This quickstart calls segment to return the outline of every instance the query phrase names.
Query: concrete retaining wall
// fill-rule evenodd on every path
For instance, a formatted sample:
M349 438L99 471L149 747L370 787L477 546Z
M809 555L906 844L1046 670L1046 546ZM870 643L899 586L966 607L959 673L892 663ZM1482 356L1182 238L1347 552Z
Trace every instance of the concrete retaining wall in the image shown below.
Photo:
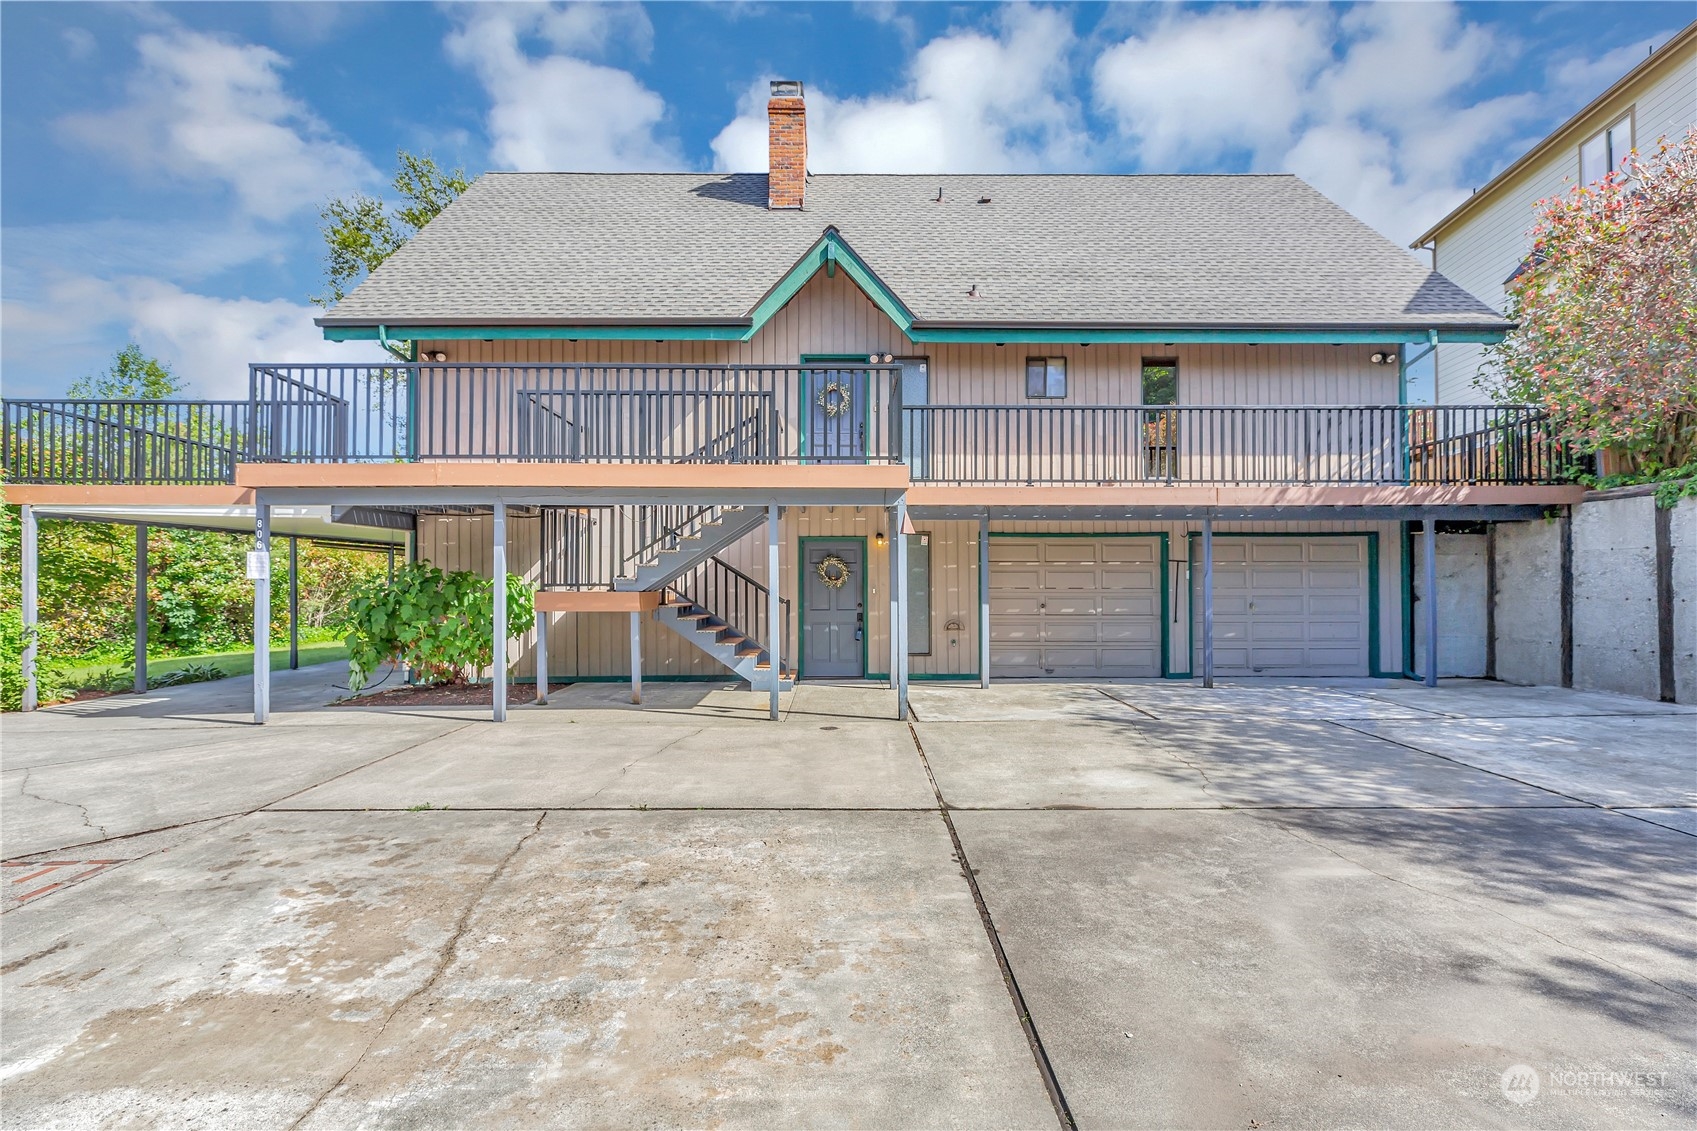
M1500 524L1495 531L1495 677L1518 684L1559 686L1562 682L1561 542L1559 522L1553 521Z
M1657 511L1652 496L1642 491L1604 492L1574 507L1571 523L1571 603L1567 613L1571 636L1570 678L1574 688L1611 691L1657 700L1670 691L1679 702L1697 701L1697 500L1686 500L1666 515L1671 605L1664 610L1658 582ZM1558 685L1563 682L1562 524L1555 521L1501 524L1497 529L1494 584L1495 676L1509 683ZM1663 622L1669 623L1672 642L1672 688L1663 689Z
M1487 540L1484 534L1438 533L1436 556L1438 602L1438 673L1440 677L1481 677L1487 674L1486 624L1488 603ZM1422 670L1425 656L1424 575L1424 532L1417 532L1413 538L1414 650L1416 671Z

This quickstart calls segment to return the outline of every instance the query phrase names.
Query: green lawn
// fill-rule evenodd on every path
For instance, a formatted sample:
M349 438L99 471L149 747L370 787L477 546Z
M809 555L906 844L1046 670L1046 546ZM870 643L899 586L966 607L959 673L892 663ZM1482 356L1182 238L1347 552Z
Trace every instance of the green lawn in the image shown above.
M252 649L247 650L150 660L148 667L150 680L191 664L209 664L223 671L226 677L251 675L253 667ZM299 650L299 662L303 666L347 659L348 653L345 644L337 640L317 643L301 643ZM116 669L127 672L131 670L128 664L107 663L70 667L68 677L73 686L87 686L100 674ZM271 663L272 671L287 670L288 648L272 648Z

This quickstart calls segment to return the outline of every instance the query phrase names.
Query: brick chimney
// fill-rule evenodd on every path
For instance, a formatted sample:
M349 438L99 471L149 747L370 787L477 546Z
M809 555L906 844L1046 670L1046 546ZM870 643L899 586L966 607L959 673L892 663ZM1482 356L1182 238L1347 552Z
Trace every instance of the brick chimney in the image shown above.
M807 147L805 107L802 82L790 80L771 81L768 107L769 125L769 209L801 209L804 203Z

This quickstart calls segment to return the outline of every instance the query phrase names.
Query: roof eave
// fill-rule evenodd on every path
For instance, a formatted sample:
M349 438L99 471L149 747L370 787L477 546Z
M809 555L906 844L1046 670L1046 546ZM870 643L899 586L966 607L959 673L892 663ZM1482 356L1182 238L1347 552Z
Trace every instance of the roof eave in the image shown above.
M1419 249L1433 240L1454 221L1472 209L1574 131L1578 125L1655 67L1661 65L1672 51L1677 51L1697 37L1697 20L1670 38L1661 48L1645 58L1609 87L1515 161L1506 167L1410 244L1410 248Z

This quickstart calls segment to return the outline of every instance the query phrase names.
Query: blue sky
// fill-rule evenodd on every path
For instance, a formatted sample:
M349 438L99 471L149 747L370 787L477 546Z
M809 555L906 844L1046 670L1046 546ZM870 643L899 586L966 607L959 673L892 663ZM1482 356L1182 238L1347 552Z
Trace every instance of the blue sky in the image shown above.
M320 342L308 297L322 290L317 209L334 195L383 191L399 146L469 169L763 169L763 82L796 77L808 84L811 165L815 171L1294 171L1401 243L1409 240L1694 17L1692 3L1496 4L1396 3L1348 6L851 4L437 5L402 3L78 4L0 3L0 369L8 395L57 393L132 338L175 365L202 395L242 395L247 360L365 359L371 346Z

